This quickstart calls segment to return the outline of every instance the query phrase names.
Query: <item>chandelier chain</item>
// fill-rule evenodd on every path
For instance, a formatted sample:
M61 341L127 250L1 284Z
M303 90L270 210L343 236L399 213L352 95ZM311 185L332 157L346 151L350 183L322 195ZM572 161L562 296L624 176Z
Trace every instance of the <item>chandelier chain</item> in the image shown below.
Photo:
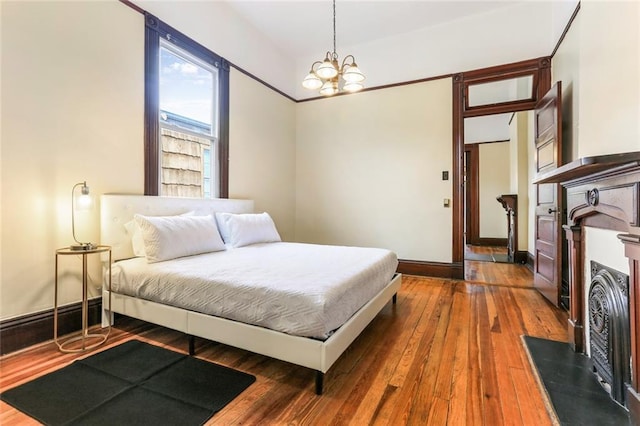
M333 52L334 56L337 56L336 51L336 2L337 1L333 0Z
M353 93L362 90L364 86L362 82L365 78L364 74L359 70L353 55L347 55L340 66L337 50L337 25L336 0L332 0L333 14L333 52L327 51L325 56L322 60L313 62L309 74L303 79L302 86L307 89L313 90L320 89L320 94L324 96L330 96L343 91Z

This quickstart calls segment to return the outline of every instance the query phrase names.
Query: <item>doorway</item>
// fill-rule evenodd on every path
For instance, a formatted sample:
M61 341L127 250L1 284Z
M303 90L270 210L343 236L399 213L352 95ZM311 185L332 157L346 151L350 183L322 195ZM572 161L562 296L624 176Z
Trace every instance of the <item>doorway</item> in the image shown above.
M464 172L464 206L465 216L464 239L465 249L464 254L465 260L505 263L510 261L508 254L509 217L505 215L502 206L499 202L500 195L509 193L509 150L508 141L490 143L465 143Z
M492 239L493 235L484 235L480 229L480 214L482 209L474 211L464 207L471 204L470 197L480 197L481 190L476 191L470 185L471 174L475 173L471 166L475 148L469 148L465 138L469 132L467 121L504 114L512 117L519 112L533 110L538 102L550 87L550 58L546 57L527 61L463 73L454 76L454 160L454 209L453 262L460 262L467 279L473 279L477 272L477 261L471 259L477 251L493 256L494 247L505 247L509 244L487 245L481 244L484 237ZM515 248L520 254L518 260L533 267L533 259L529 256L525 239L525 244ZM486 144L503 142L511 138L498 137L483 140ZM495 197L506 195L501 190L492 195L496 208L501 207ZM509 187L506 194L519 192L520 181L515 187ZM524 191L526 200L528 196L529 179L523 179L526 183ZM506 229L507 221L507 212L500 213ZM494 242L503 241L504 233L496 236ZM498 266L497 261L488 266L483 266L483 270ZM469 242L473 242L472 246L481 248L480 250L469 250ZM520 222L529 223L528 218ZM478 214L478 220L475 219L474 214ZM481 177L478 171L477 181ZM528 205L523 208L528 212Z

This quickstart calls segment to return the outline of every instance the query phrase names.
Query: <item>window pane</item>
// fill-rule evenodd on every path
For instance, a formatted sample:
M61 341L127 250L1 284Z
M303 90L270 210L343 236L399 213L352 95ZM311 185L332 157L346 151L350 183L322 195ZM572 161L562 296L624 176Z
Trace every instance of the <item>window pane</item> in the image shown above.
M229 63L223 58L153 16L155 25L145 25L145 48L144 63L145 75L144 190L145 195L195 196L200 197L209 193L214 197L228 197L228 192ZM204 170L204 153L207 149L209 170Z
M161 183L160 194L164 196L193 197L217 197L217 188L212 187L218 183L212 177L215 171L212 162L215 157L212 152L217 142L218 98L216 93L218 73L216 69L174 46L165 43L160 47L159 118L160 122L161 172Z
M476 106L493 104L520 100L533 99L533 75L526 76L508 79L487 83L483 83L470 85L468 89L469 95L468 105L471 107Z
M208 69L185 54L180 54L165 47L160 47L160 117L161 123L186 129L195 132L208 135L217 136L217 111L213 108L217 103L217 96L215 92L216 72L214 68Z

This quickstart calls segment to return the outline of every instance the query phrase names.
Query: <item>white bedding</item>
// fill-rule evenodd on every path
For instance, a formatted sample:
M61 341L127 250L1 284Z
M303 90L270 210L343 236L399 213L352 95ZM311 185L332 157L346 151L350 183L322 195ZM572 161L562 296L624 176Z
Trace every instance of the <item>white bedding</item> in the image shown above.
M144 257L116 262L112 268L112 288L114 292L272 329L293 335L324 339L345 322L360 308L388 284L396 270L398 262L395 253L384 249L319 245L279 242L254 245L149 264Z

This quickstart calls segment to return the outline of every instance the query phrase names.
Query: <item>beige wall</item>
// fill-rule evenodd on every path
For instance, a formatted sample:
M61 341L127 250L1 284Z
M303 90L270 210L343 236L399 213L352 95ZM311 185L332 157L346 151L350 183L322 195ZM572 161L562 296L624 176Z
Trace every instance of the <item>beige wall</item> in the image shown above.
M290 241L294 240L295 201L295 103L239 72L232 69L230 80L230 148L229 197L234 198L250 198L255 200L255 211L268 211L272 217L283 240Z
M553 58L552 63L552 82L562 81L562 111L563 119L562 128L563 162L569 162L579 158L578 148L580 116L579 109L580 81L580 39L582 12L581 10L576 17L570 29L566 34L564 39Z
M2 125L1 134L2 156L2 264L0 314L2 319L53 307L54 249L71 244L70 193L74 183L86 180L94 195L109 191L141 193L143 189L142 150L143 124L143 60L144 24L142 16L116 2L74 2L58 3L4 2L2 8ZM79 281L80 261L75 256L61 261L61 304L79 300L81 295ZM79 238L96 242L99 237L99 207L96 202L92 210L78 215ZM92 283L99 286L100 271L93 268ZM118 22L118 30L114 31L113 22Z
M451 181L441 181L441 172L452 168L452 79L446 79L333 98L301 103L297 107L296 198L296 240L308 242L387 247L395 251L401 259L451 262L452 209L443 207L443 198L451 198Z
M484 238L507 238L507 225L506 212L496 198L501 195L510 193L510 142L479 144L479 195L480 221L479 237Z
M120 2L2 2L1 31L2 42L1 177L0 201L2 205L0 279L0 320L49 309L53 307L54 250L71 244L70 191L75 183L86 179L96 202L92 210L77 214L79 238L97 242L99 238L99 195L108 192L141 194L143 190L144 26L143 16ZM293 239L294 201L295 104L252 80L231 70L230 195L255 199L257 209L271 212L284 239ZM80 261L74 256L61 260L60 304L80 301ZM100 267L97 261L91 265L91 297L98 294ZM215 40L197 40L215 50Z
M578 151L580 157L640 150L640 24L639 15L640 1L616 1L608 2L588 0L581 5L580 46L580 93L579 97L580 119L580 135Z
M553 60L553 81L562 80L565 93L562 100L565 104L564 113L571 114L569 137L573 145L569 151L574 159L590 156L640 150L640 63L640 1L604 1L588 0L582 1L579 14ZM565 110L570 104L572 111Z
M529 139L529 118L533 113L529 111L522 111L514 114L510 126L510 140L509 144L510 162L510 193L518 196L517 216L518 226L518 246L515 250L524 251L528 250L528 218L529 198L528 161L528 147L534 143L532 138Z

